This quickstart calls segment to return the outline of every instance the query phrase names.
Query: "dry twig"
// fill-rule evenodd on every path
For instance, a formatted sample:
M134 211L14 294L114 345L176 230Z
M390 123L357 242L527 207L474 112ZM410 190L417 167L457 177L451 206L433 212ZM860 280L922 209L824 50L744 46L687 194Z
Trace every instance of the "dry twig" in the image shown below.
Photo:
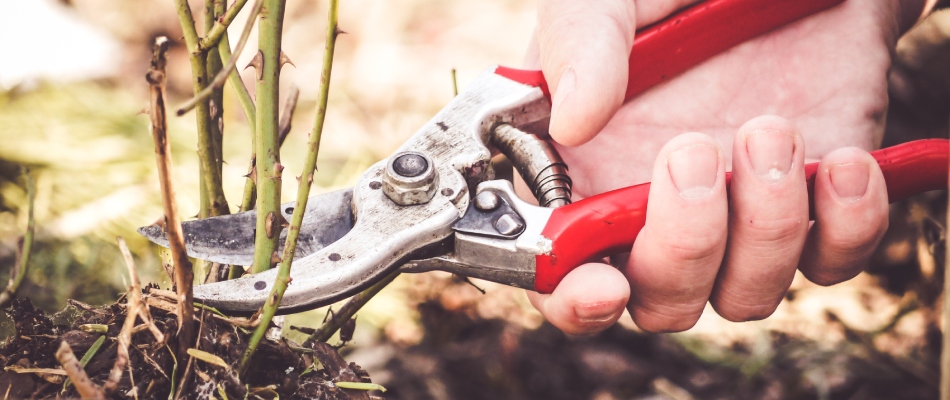
M79 393L82 399L105 399L103 391L94 383L89 378L67 342L62 341L60 346L56 353L56 357L64 369L67 375Z
M123 238L119 237L117 239L118 246L123 255L130 277L131 284L128 293L127 299L126 318L122 328L118 336L117 356L112 369L107 380L102 387L106 395L111 395L116 389L124 371L128 365L129 359L129 346L131 342L131 337L134 326L142 304L140 283L131 254Z
M146 77L149 83L151 128L154 140L165 216L165 226L174 263L174 278L179 306L176 312L179 324L178 339L178 354L181 359L186 353L187 349L194 340L192 300L193 296L192 287L194 276L192 265L185 252L184 239L181 223L175 200L175 194L171 179L171 150L167 135L164 94L165 82L165 51L167 47L167 38L159 37L155 42L151 67Z

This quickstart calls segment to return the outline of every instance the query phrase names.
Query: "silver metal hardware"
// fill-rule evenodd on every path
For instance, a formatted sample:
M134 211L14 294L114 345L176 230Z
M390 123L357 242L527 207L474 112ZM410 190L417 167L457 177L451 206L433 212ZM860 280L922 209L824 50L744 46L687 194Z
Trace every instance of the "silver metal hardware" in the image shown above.
M492 142L501 152L507 156L534 194L540 205L553 208L563 206L571 203L572 182L568 174L567 166L550 143L507 124L502 124L495 128Z
M524 227L524 223L516 214L505 214L496 219L493 225L498 232L503 235L515 235L521 232Z
M491 211L495 209L499 206L499 197L491 191L485 191L478 194L475 199L475 204L476 208L482 211Z
M435 172L435 166L423 153L407 151L398 153L391 157L382 180L382 190L396 204L405 206L423 204L429 202L435 194L438 187L438 176Z

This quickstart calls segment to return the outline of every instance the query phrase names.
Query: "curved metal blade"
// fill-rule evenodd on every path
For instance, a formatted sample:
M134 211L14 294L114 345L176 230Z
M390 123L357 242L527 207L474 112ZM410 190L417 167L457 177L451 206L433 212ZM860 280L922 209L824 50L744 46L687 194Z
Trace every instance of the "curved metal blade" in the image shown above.
M184 222L182 226L185 238L186 249L189 256L214 262L235 265L249 265L253 262L256 219L255 210L231 215ZM294 259L296 260L316 252L331 244L346 235L354 226L352 207L352 189L345 189L316 196L310 198L301 228ZM153 225L139 228L138 232L153 242L168 248L168 240L162 227ZM284 219L290 220L295 202L290 202L281 205L280 209ZM281 250L287 234L286 228L281 234L280 241Z

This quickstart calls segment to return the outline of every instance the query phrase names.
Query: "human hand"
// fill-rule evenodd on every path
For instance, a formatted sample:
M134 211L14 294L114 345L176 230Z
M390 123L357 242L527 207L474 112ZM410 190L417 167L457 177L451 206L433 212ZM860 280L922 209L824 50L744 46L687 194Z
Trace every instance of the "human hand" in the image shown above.
M616 322L626 305L638 326L649 331L682 331L694 325L708 300L720 315L732 321L763 319L779 305L798 269L817 284L832 285L859 274L887 227L887 197L882 172L866 151L880 143L887 104L887 75L891 51L905 22L921 12L922 2L852 1L742 44L623 104L628 56L636 27L647 25L696 0L575 2L568 0L541 0L538 29L527 58L528 67L542 68L549 83L553 102L550 133L571 169L576 199L646 181L652 182L646 223L627 259L616 261L619 270L605 264L586 264L569 273L550 296L529 292L529 298L548 320L569 334L600 332ZM807 161L822 160L815 184L815 224L809 227L807 193L802 166ZM732 192L726 193L724 172L733 170Z

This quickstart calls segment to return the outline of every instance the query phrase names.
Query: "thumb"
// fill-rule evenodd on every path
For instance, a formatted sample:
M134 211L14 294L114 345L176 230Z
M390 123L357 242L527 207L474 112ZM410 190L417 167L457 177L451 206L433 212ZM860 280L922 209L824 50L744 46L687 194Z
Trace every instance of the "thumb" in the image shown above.
M628 77L628 61L636 27L636 16L634 2L627 0L578 1L574 0L542 0L539 5L537 41L542 70L552 92L552 113L549 134L559 143L569 146L576 146L591 140L606 124L623 103Z

